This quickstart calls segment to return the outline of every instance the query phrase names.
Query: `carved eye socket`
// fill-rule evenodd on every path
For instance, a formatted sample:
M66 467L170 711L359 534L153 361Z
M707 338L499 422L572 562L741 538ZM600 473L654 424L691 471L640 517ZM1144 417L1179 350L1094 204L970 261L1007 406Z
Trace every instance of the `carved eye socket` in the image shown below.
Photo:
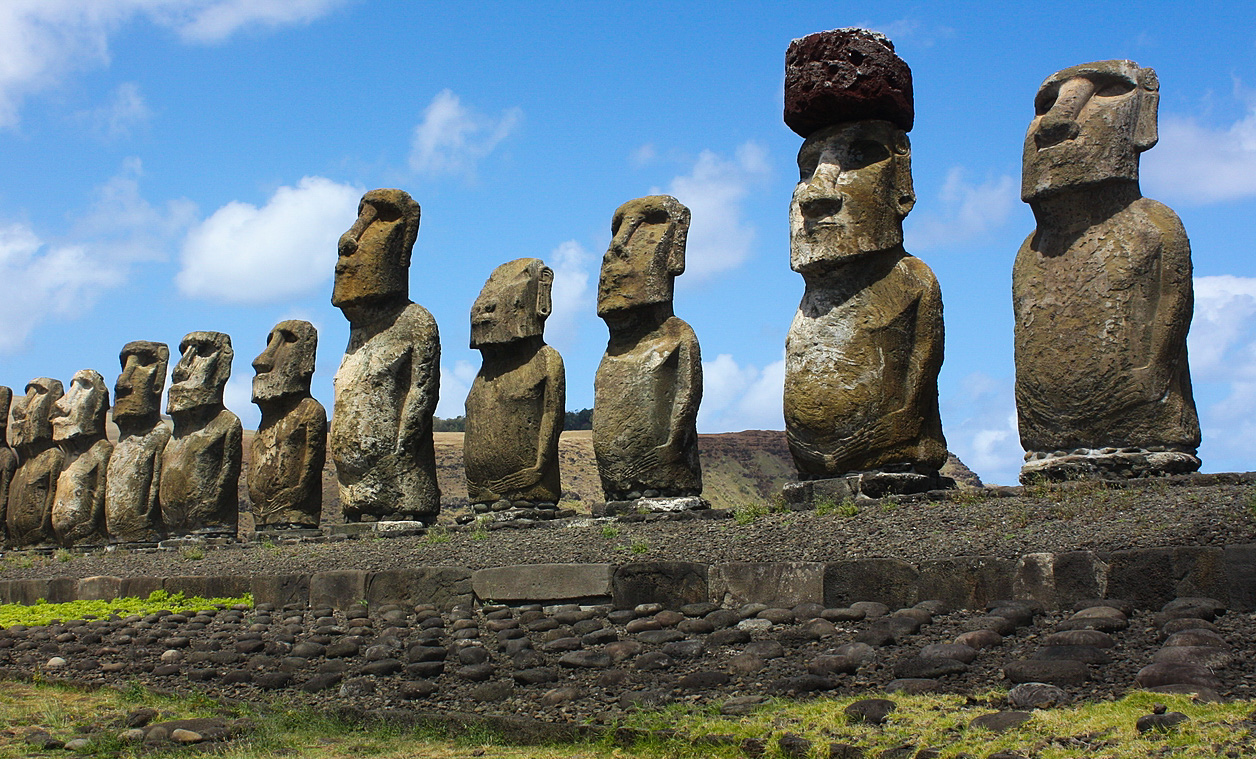
M669 221L668 213L662 209L650 209L643 215L642 222L646 224L663 224Z
M854 170L866 167L889 158L889 151L885 146L878 142L870 140L859 140L852 143L848 149L847 158L843 166L843 170Z
M376 219L381 222L393 222L399 220L401 217L400 209L391 204L383 203L375 203L376 213Z
M1122 79L1115 79L1111 80L1096 82L1096 87L1095 96L1100 97L1114 97L1126 94L1134 89L1134 84L1128 80Z

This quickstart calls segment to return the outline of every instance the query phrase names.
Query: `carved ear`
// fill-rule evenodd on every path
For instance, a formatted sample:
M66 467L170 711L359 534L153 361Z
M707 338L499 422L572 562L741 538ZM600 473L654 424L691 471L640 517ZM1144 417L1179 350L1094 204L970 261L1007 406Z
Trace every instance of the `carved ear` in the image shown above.
M542 318L548 317L552 311L552 287L554 278L554 274L552 269L548 267L542 267L538 276L537 299L536 310L539 317Z
M916 201L912 178L910 156L910 148L906 148L903 152L894 156L895 166L894 179L895 201L898 215L900 219L905 218L913 208Z
M1158 104L1160 99L1158 78L1153 68L1143 68L1138 71L1139 89L1138 110L1134 133L1134 145L1136 150L1141 152L1151 148L1158 142Z
M670 245L667 255L667 270L670 275L677 276L684 273L686 263L685 259L688 233L691 219L690 209L676 202L677 209L672 214L671 238Z

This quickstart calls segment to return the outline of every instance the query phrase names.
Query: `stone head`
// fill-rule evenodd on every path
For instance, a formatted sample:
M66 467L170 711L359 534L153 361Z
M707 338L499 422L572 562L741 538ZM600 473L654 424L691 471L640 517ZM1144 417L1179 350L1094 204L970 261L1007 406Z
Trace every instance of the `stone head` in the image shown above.
M358 217L352 227L339 239L332 304L339 308L377 305L401 298L408 298L409 271L412 249L417 237L420 221L420 207L406 192L396 189L376 189L366 193L359 204Z
M151 419L159 415L161 394L164 387L169 358L169 347L163 343L147 341L134 341L126 344L120 354L121 373L115 383L114 398L115 403L113 412L115 421Z
M61 442L82 438L102 438L105 434L106 415L109 408L109 392L102 376L94 370L84 369L74 373L68 392L55 402L51 419L54 441Z
M12 389L6 386L0 386L0 447L8 447L7 434L7 430L9 423L9 416L12 399Z
M55 403L63 396L63 387L60 381L49 378L36 378L27 383L25 396L13 403L13 444L15 448L34 448L42 444L51 443L53 439L51 419Z
M599 317L650 305L672 302L674 277L684 272L686 244L691 215L689 209L671 196L657 195L630 200L617 209L612 220L612 240L603 260L600 274L597 306Z
M1158 139L1157 115L1159 98L1159 82L1154 70L1126 60L1112 60L1079 65L1054 73L1040 86L1035 99L1035 114L1026 136L1023 155L1022 198L1026 202L1067 189L1111 182L1138 181L1139 153L1154 146Z
M224 387L230 376L233 351L229 335L217 332L200 331L187 334L180 343L181 358L173 370L168 400L168 412L173 414L204 407L222 406Z
M288 396L309 394L312 375L314 371L317 348L317 331L310 322L302 320L286 320L275 325L268 335L266 348L252 363L255 373L252 385L252 399L254 403L262 403Z
M505 344L531 337L543 335L545 321L552 309L551 295L554 273L538 258L521 258L498 266L492 273L472 306L470 347L476 349L484 346Z
M821 272L861 254L880 252L903 244L902 222L915 204L910 162L910 144L904 131L888 121L871 120L840 123L812 133L801 147L797 159L800 177L792 197L790 209L791 269L800 273Z

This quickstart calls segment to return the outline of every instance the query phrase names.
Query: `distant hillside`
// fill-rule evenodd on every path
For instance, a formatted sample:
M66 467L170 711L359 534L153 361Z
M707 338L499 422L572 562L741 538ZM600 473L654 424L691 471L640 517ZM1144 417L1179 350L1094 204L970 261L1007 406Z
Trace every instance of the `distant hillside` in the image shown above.
M731 508L771 499L784 484L794 479L795 472L783 431L750 430L741 432L699 436L705 496L715 508ZM559 449L565 507L587 512L603 497L593 454L591 431L568 431L561 434ZM467 510L462 454L463 434L458 432L437 432L434 436L439 482L442 493L442 521L450 521ZM341 522L335 474L330 458L323 472L324 522ZM981 481L953 456L944 471L965 486L981 487ZM249 465L252 431L245 431L245 472ZM240 490L242 502L248 502L247 484L242 476Z

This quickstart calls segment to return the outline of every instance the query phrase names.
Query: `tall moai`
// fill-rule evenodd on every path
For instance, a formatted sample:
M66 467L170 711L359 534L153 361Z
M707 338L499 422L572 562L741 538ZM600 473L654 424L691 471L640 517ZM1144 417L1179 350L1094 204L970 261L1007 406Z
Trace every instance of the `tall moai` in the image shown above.
M1198 470L1199 425L1190 382L1186 339L1193 308L1192 267L1189 242L1178 215L1162 204L1140 195L1139 155L1157 143L1158 80L1154 70L1121 59L1073 66L1049 76L1036 93L1034 116L1024 142L1022 199L1032 207L1037 226L1016 255L1012 282L1015 329L1016 396L1021 444L1027 452L1020 479L1121 478L1183 473Z
M110 458L107 472L104 508L106 531L112 541L128 543L155 541L161 526L159 497L163 451L171 436L171 429L160 417L160 403L168 369L169 351L167 344L148 341L131 341L120 352L121 373L115 382L113 420L119 429L119 439Z
M5 386L0 386L0 533L7 533L7 505L10 486L18 464L18 458L16 452L10 447L7 434L12 397L12 389Z
M420 223L420 206L405 192L394 189L376 189L362 196L357 220L339 241L332 302L349 319L351 330L345 354L334 379L335 399L330 442L345 519L352 522L386 519L434 522L441 508L431 422L438 399L440 347L437 326L429 311L409 299L409 266Z
M252 385L252 400L261 409L261 422L252 442L248 485L256 528L284 527L317 528L322 508L322 472L326 458L327 418L325 409L311 394L310 389L317 351L317 331L310 322L299 320L286 320L276 325L268 335L266 348L252 363L255 373Z
M699 343L691 327L673 313L674 278L684 272L690 211L673 197L661 195L634 199L622 205L612 217L612 240L601 265L596 313L608 324L609 342L596 373L592 433L595 456L609 510L676 510L708 507L701 497L702 481L695 423L702 394L702 373Z
M12 410L13 444L20 461L10 485L6 516L9 544L12 548L50 543L53 538L51 516L58 478L65 459L64 452L54 443L51 418L55 403L64 395L62 383L52 378L35 378L26 385L25 396L14 401Z
M242 426L238 417L224 406L223 395L225 385L230 376L233 353L230 337L220 332L199 331L187 334L180 343L181 358L173 371L168 398L168 410L174 422L173 434L163 450L160 486L160 504L163 527L169 533L235 537L238 528L239 482L242 465Z
M944 355L941 289L928 265L904 251L902 222L914 205L908 134L914 120L911 71L884 35L853 27L817 33L791 42L786 57L784 122L805 139L797 158L800 177L790 203L790 264L805 280L805 291L787 336L783 407L788 444L801 482L787 487L786 498L806 501L823 491L832 497L918 492L948 484L937 472L948 457L938 409L937 379Z
M51 517L51 522L57 543L66 547L79 544L104 542L105 537L104 511L107 469L115 445L106 438L106 421L109 408L109 392L102 376L94 370L85 369L76 372L65 395L55 403L52 419L53 437L65 456L63 467L58 477Z
M471 309L470 347L481 352L483 360L466 400L466 431L464 437L464 461L468 497L477 512L493 509L509 516L527 508L554 512L561 497L558 444L565 417L565 373L562 357L543 340L544 323L551 311L552 270L537 258L522 258L503 264L493 271Z

